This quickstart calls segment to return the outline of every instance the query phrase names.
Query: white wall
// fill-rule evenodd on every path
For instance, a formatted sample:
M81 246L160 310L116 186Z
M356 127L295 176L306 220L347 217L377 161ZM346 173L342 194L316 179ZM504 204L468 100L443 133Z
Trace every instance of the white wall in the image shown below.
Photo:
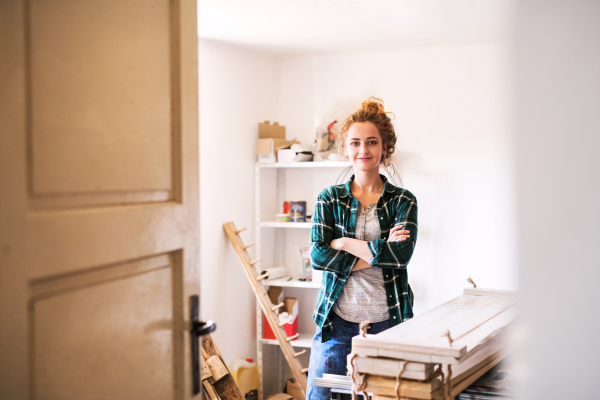
M239 228L247 226L248 231L241 234L246 244L254 240L254 168L258 121L277 119L279 86L280 57L259 53L212 41L200 40L199 55L200 130L201 252L201 317L206 320L214 320L217 324L217 331L212 335L226 362L230 362L236 358L256 357L255 300L238 259L223 230L222 224L232 220Z
M517 52L516 89L518 185L519 229L519 259L521 289L521 345L517 353L520 357L520 399L598 399L597 369L600 358L600 289L600 112L600 23L600 2L574 1L569 2L532 0L527 2L518 2L517 27L515 42Z
M482 288L517 289L516 252L516 226L514 196L513 154L509 107L509 46L502 42L481 43L414 47L389 51L286 57L283 62L279 104L281 120L288 126L288 135L307 143L314 140L315 126L335 96L350 95L363 99L373 95L383 98L387 109L394 112L396 131L399 137L395 164L406 187L417 196L419 203L419 236L416 251L409 267L409 279L416 295L415 312L421 313L460 294L469 275ZM312 184L298 174L295 179L299 188ZM295 197L294 188L288 187L288 197Z

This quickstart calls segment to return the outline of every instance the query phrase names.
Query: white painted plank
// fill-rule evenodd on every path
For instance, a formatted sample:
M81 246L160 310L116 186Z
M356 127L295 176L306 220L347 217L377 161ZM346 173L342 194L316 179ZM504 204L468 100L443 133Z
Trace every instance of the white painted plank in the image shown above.
M378 334L378 337L383 339L388 337L395 338L410 334L416 330L428 325L452 312L478 299L474 296L460 296L458 297L414 318L404 322Z
M476 313L498 299L489 297L461 296L429 312L376 335L358 336L353 339L353 345L369 346L381 349L406 351L415 353L424 352L428 354L458 358L463 357L467 349L456 346L450 347L447 341L437 340L436 335L440 335L447 327Z
M377 375L396 377L402 369L404 362L398 360L382 358L360 357L356 357L353 361L355 370L360 373L367 373ZM406 364L404 372L402 376L407 379L426 380L433 374L434 369L434 365L430 364L410 362Z
M515 307L516 297L512 294L508 296L489 296L463 295L431 311L376 335L356 336L353 340L353 351L358 354L374 357L382 357L426 363L446 363L456 364L469 357L468 352L475 350L506 330L515 317ZM447 338L440 335L446 330L450 330L451 336L454 340L451 347Z
M516 300L509 298L496 298L484 296L483 299L493 299L493 301L477 311L471 314L463 314L464 318L445 326L438 325L436 332L433 327L429 332L429 338L424 331L420 334L416 333L410 336L401 338L401 342L405 343L420 344L427 347L446 346L450 346L449 342L447 337L442 336L442 333L448 330L453 340L451 347L461 348L464 346L473 346L477 345L478 341L467 340L457 341L470 332L477 330L478 327L500 314L514 304ZM454 313L452 317L458 317ZM470 338L475 337L471 334Z
M478 315L500 299L492 297L482 296L480 297L474 297L475 300L465 305L446 314L432 323L426 325L421 328L414 331L407 335L397 336L393 340L403 343L410 344L421 344L425 345L431 342L437 343L434 346L440 346L447 347L448 342L447 338L442 338L440 335L454 325L462 321L470 321L474 315Z
M517 313L517 308L515 304L497 315L493 318L480 325L477 329L470 332L454 342L458 346L462 346L466 345L468 354L473 352L477 346L483 345L488 341L492 340L496 336L498 336L510 328L511 324L513 323Z
M514 291L504 290L489 289L471 288L465 288L463 291L463 295L487 296L496 297L511 298L515 298L518 296L518 292Z

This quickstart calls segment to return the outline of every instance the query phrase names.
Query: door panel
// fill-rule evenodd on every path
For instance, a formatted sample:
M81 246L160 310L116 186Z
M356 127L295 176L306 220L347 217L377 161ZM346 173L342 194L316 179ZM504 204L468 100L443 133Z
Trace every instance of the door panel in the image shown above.
M151 258L92 270L32 284L32 298L30 310L33 383L36 399L78 399L83 398L106 399L174 399L174 364L182 364L182 354L173 354L173 324L181 325L181 321L174 321L173 306L183 303L173 295L181 296L181 281L173 281L174 266L169 256L157 256ZM87 382L84 387L79 382Z
M28 31L29 43L27 56L30 61L30 111L32 188L35 195L171 190L171 172L170 163L172 127L170 109L172 100L170 42L171 37L169 1L121 0L101 1L29 1Z
M9 0L0 2L0 180L0 366L0 397L8 399L133 399L191 399L192 384L189 330L189 297L199 293L199 212L198 110L196 2L192 0L156 1Z

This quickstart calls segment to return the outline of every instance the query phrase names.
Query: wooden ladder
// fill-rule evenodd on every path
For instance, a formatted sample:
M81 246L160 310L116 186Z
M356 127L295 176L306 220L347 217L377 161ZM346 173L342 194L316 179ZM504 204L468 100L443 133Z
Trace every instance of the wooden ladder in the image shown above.
M279 321L278 317L274 311L283 306L283 302L277 305L273 305L264 286L260 281L268 276L266 275L259 275L253 266L261 260L252 260L246 250L255 243L245 245L238 234L247 228L237 229L233 222L228 222L223 225L226 233L242 263L243 268L265 316L279 343L281 349L297 382L299 383L302 390L303 398L298 400L305 400L307 383L307 378L305 374L308 372L308 367L303 369L297 357L305 353L306 349L296 353L290 342L298 337L298 334L288 337Z

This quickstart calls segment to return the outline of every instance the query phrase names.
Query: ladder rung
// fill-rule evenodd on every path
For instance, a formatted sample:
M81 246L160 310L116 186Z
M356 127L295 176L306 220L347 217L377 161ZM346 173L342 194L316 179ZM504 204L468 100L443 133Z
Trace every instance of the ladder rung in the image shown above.
M299 333L296 333L296 334L290 337L288 337L287 336L286 341L289 342L293 340L298 338L299 337Z
M252 266L259 262L260 260L261 262L261 258L259 258L255 260L249 262L249 265Z
M310 368L305 368L300 371L303 373L307 373L309 369Z
M284 305L284 304L282 301L281 303L272 307L271 310L274 311L279 308L283 307Z
M242 228L238 230L235 231L235 234L238 234L247 229L245 226L244 228Z
M263 274L262 274L258 276L257 276L256 280L259 281L261 280L269 277L269 274L267 273Z
M254 245L255 244L253 241L252 243L242 246L242 249L245 250L250 247Z
M305 349L300 352L294 353L294 357L297 357L301 355L306 353L308 351Z

